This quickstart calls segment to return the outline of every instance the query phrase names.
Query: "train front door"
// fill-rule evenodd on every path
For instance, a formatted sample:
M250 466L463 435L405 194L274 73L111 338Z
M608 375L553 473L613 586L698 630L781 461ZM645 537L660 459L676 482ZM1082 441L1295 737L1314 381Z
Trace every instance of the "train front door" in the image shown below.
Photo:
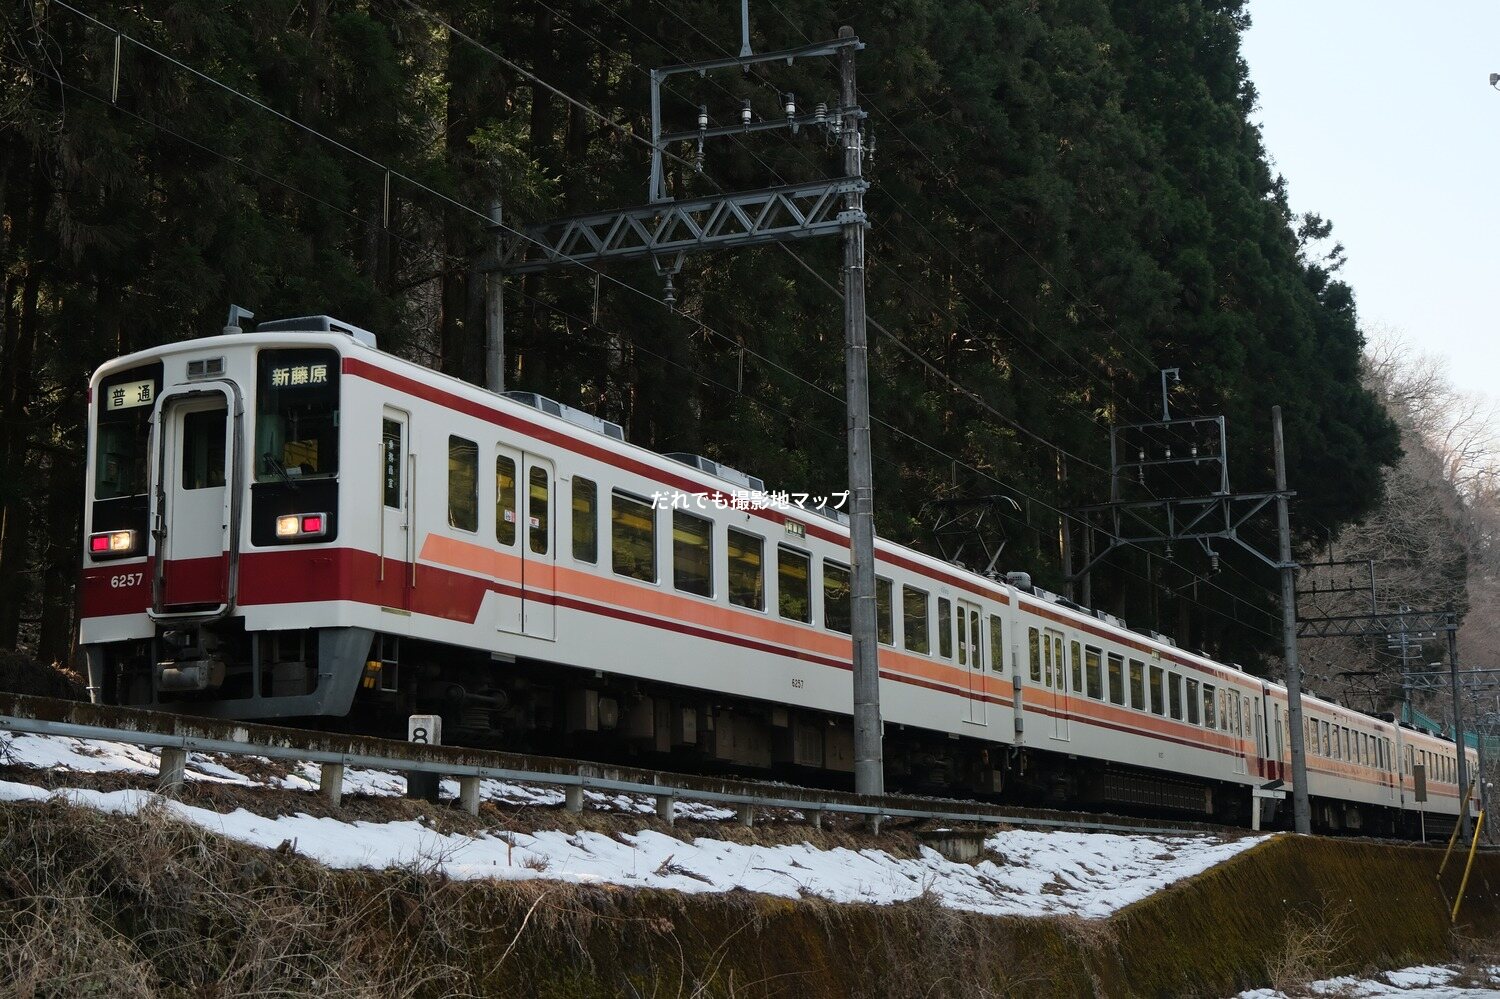
M382 605L396 611L409 611L416 560L412 548L416 541L410 524L414 466L410 445L410 417L403 411L386 407L383 414L380 448L380 528L377 579Z
M231 601L231 499L236 483L230 397L224 390L206 387L160 398L158 413L161 447L158 461L156 491L156 611L165 614L214 613Z

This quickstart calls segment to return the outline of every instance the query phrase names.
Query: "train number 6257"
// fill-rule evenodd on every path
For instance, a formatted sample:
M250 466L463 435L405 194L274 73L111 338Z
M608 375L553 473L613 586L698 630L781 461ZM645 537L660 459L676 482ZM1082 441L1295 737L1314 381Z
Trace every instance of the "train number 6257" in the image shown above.
M136 572L132 573L117 574L110 577L110 584L111 588L129 588L140 584L143 580L144 576L144 572Z

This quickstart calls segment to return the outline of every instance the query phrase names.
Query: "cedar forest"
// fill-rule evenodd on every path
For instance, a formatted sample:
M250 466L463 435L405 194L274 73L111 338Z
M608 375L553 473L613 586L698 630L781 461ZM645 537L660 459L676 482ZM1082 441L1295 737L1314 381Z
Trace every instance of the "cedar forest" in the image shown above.
M232 302L268 318L325 313L376 331L384 348L463 378L483 370L484 288L471 263L490 243L481 215L496 197L513 225L646 201L649 68L739 52L739 5L723 0L553 0L519 5L457 0L183 0L85 4L87 13L159 52L125 41L115 82L115 34L57 2L10 0L0 57L0 468L0 645L66 663L74 653L87 375L105 359L157 343L217 333ZM857 60L862 102L876 141L866 205L877 531L932 551L930 499L1003 495L993 529L1006 545L998 566L1063 591L1059 511L1109 499L1109 426L1156 418L1162 368L1181 368L1172 414L1226 416L1234 489L1271 489L1270 407L1284 407L1295 539L1307 551L1376 511L1403 444L1395 422L1364 377L1364 338L1327 221L1293 214L1252 119L1256 98L1239 45L1248 20L1243 0L895 0L882 4L751 0L753 44L761 52L830 37L850 23L867 46ZM770 489L836 493L846 483L839 242L824 240L688 258L671 311L649 263L513 277L506 282L507 387L539 392L624 424L628 440L658 451L698 451L763 478ZM1217 573L1199 546L1117 550L1094 572L1094 605L1230 659L1261 667L1280 650L1275 573L1224 544ZM712 140L700 172L669 161L668 188L679 196L749 189L837 173L839 152L819 132ZM716 122L733 120L747 97L759 116L775 116L787 90L805 107L838 101L836 63L826 60L670 83L664 102L668 126L689 130L702 103ZM294 124L301 123L475 211L462 209L385 171ZM1275 557L1274 516L1249 522L1245 540ZM1157 494L1199 490L1182 479L1156 481ZM184 67L222 82L285 116L260 108ZM579 102L537 87L518 65Z

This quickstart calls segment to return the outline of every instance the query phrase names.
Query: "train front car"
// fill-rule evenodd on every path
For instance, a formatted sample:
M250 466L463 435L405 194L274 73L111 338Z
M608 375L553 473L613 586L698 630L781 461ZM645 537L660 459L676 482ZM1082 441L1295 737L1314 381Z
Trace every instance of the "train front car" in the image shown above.
M373 633L341 619L339 602L317 599L339 593L340 475L348 459L340 439L343 354L358 340L373 346L372 334L321 317L262 324L255 334L225 334L156 348L111 361L91 379L80 639L87 653L90 691L97 702L158 707L233 718L303 717L347 714L371 649Z

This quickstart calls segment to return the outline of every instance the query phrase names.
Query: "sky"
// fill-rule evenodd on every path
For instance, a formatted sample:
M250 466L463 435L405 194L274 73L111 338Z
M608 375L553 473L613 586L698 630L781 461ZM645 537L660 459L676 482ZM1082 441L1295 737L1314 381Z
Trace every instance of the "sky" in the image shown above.
M1395 333L1416 350L1444 356L1456 387L1500 397L1500 93L1489 86L1489 73L1500 72L1500 3L1469 0L1249 0L1251 25L1241 48L1260 98L1257 119L1275 170L1286 178L1293 211L1317 213L1334 223L1333 238L1345 244L1348 261L1340 275L1353 288L1362 323L1370 333Z

